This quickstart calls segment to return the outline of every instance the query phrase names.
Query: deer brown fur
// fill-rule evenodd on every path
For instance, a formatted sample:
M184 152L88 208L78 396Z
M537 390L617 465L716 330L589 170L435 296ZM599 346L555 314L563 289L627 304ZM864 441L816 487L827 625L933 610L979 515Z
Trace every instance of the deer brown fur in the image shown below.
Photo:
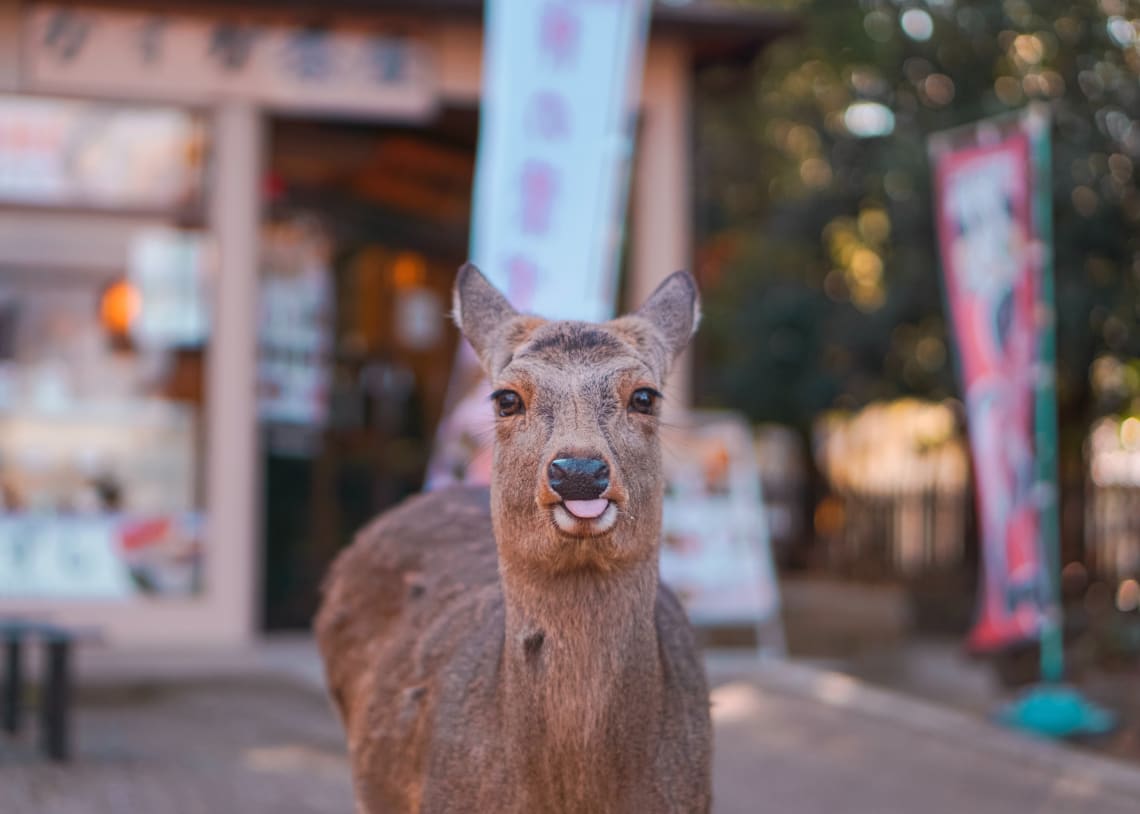
M493 476L489 497L485 489L453 488L412 498L371 523L332 567L315 626L330 689L345 726L359 811L380 814L456 812L550 814L707 812L710 804L711 731L706 680L687 620L676 598L657 581L663 482L656 401L670 364L687 343L697 322L697 293L691 278L681 272L668 278L637 313L601 324L548 321L518 314L472 265L461 268L455 286L457 319L497 390ZM554 490L548 474L551 461L566 455L596 456L609 466L605 512L581 519Z

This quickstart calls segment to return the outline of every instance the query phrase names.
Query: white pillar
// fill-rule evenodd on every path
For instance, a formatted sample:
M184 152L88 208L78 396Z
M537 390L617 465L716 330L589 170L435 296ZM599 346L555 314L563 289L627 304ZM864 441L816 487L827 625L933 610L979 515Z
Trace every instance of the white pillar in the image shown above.
M690 95L689 56L687 47L680 41L656 39L651 41L647 53L635 167L631 200L632 208L631 261L627 308L634 308L641 304L664 278L678 269L691 270L692 258L690 166ZM686 407L691 403L690 380L690 354L679 359L670 379L667 404Z
M262 123L257 109L247 102L227 101L219 106L214 119L212 172L209 178L209 227L217 248L215 268L212 329L207 368L207 459L206 500L208 519L205 590L210 597L211 623L219 638L236 644L251 640L258 630L260 589L259 490L260 473L256 429L256 339L261 175L263 156Z

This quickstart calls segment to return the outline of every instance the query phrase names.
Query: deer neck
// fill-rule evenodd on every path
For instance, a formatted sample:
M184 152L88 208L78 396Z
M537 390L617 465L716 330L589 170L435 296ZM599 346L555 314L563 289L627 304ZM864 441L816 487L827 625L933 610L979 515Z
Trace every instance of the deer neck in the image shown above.
M505 564L501 570L505 604L504 669L501 700L502 720L524 771L550 793L568 800L591 789L608 788L619 794L623 779L636 775L648 755L662 707L661 670L654 614L658 573L655 559L614 573L578 572L554 577L515 572Z

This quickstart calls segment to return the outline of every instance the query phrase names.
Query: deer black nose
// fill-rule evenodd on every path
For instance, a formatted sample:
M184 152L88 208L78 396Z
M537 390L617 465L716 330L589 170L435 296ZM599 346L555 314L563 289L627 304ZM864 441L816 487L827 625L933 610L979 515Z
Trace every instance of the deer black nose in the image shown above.
M609 486L609 467L603 460L596 458L568 458L556 458L549 466L548 477L551 488L565 500L592 500L598 498Z

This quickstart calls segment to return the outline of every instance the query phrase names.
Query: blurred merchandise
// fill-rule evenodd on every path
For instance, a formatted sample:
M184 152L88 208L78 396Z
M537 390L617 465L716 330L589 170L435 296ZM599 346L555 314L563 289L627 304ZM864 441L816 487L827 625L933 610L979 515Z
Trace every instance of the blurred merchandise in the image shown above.
M263 239L259 331L258 393L260 417L263 421L320 430L328 416L332 368L334 301L329 239L313 217L290 219L266 228Z
M208 239L202 231L182 228L173 222L199 204L205 134L201 115L175 108L0 95L0 202L6 207L0 251L0 579L0 599L50 597L58 599L127 598L135 595L188 596L201 591L204 353L210 332L206 283L209 272ZM157 530L152 534L127 533L141 524Z
M44 206L120 208L138 210L174 210L192 208L199 200L203 172L204 128L201 115L169 106L132 106L119 103L5 95L0 95L0 203Z
M137 595L190 596L200 591L204 523L200 512L151 515L94 514L81 516L19 513L0 516L0 596L9 598L102 599L128 599Z
M133 402L41 407L30 405L10 406L0 413L0 469L5 479L8 509L87 514L101 511L164 512L183 510L193 505L197 443L194 410L186 405L153 399ZM106 478L114 477L114 490L106 488Z
M82 398L82 379L64 364L29 366L6 364L13 383L0 409L0 504L4 511L0 548L0 596L46 596L76 598L141 594L183 595L199 591L202 549L198 493L200 443L197 408L189 404L123 391ZM175 541L164 536L128 547L120 530L144 519L156 518L185 529ZM140 386L132 374L119 379L120 387ZM121 372L127 374L131 366L120 358Z

